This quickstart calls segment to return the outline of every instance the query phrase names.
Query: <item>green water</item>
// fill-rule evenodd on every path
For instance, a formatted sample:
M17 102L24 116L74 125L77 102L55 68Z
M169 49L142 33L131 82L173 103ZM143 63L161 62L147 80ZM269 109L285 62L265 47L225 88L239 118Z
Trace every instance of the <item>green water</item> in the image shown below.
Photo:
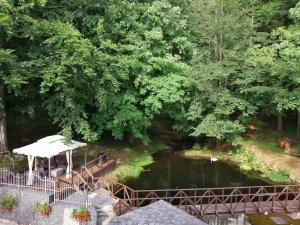
M221 187L247 186L266 185L266 182L256 177L247 175L240 171L240 169L234 164L224 161L219 160L215 162L211 162L209 158L196 159L186 158L174 153L170 153L166 154L162 154L155 156L155 161L151 165L147 166L138 178L131 179L126 182L126 185L135 189L164 189L187 188Z

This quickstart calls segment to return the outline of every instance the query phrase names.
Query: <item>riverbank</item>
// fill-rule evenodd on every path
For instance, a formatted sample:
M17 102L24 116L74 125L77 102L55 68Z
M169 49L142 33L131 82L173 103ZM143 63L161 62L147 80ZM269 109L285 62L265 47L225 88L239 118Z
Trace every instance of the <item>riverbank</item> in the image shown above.
M260 121L254 121L253 124L254 129L244 133L244 138L239 147L228 151L209 150L196 145L193 149L185 150L183 154L184 156L193 158L202 157L216 157L220 159L232 161L248 174L253 172L258 175L275 183L281 183L300 182L300 158L295 156L300 152L300 143L289 131L285 132L285 136L291 144L290 152L294 152L294 155L289 154L283 149L278 146L279 141L282 139L282 134L279 133L267 124Z
M277 166L276 169L272 166L272 156L266 163L264 156L257 153L255 148L250 150L248 149L240 149L227 152L218 152L210 150L204 149L196 149L184 150L182 154L185 157L193 158L212 157L216 158L219 160L224 160L233 162L236 165L244 172L254 174L275 183L290 183L294 181L296 182L298 178L290 175L290 169L286 167L282 168Z
M111 143L102 145L90 145L89 150L90 154L95 155L100 152L106 152L112 154L113 158L117 160L117 168L116 168L105 176L107 180L113 181L124 182L129 179L138 177L144 169L144 167L152 163L153 163L153 154L157 152L161 151L165 149L165 145L163 141L153 141L149 146L145 146L140 143L130 144L124 144L120 142Z

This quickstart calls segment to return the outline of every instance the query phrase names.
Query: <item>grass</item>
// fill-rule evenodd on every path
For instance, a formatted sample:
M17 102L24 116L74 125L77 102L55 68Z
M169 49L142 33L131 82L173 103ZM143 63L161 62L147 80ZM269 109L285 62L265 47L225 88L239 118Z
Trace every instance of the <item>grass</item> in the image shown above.
M288 173L285 171L271 171L267 173L266 172L265 177L277 183L290 183L291 181L291 180Z
M279 140L280 140L280 135L275 131L266 123L261 122L256 120L254 124L257 128L257 130L253 133L249 135L249 138L247 138L241 143L244 144L248 144L257 146L260 148L270 152L275 153L281 154L285 151L277 145Z
M123 161L121 165L116 168L116 169L107 175L106 176L107 179L110 180L124 181L130 178L135 177L133 178L138 177L145 167L153 162L153 158L151 154L152 153L139 153L132 149L130 153L128 153L128 148L125 152L126 157L122 158Z
M253 123L257 128L258 129L242 142L242 144L247 144L254 145L266 151L271 151L269 152L280 154L284 154L284 149L280 148L278 145L279 140L281 139L281 135L275 130L267 123L259 121L256 121ZM287 138L291 140L292 144L291 145L291 152L300 154L300 141L296 139L295 135L294 135L296 131L292 130L291 128L287 127L284 134Z
M184 152L184 156L189 157L193 157L191 158L198 157L205 157L216 156L214 157L219 156L221 156L221 154L215 151L206 149L190 149L192 150L188 150Z

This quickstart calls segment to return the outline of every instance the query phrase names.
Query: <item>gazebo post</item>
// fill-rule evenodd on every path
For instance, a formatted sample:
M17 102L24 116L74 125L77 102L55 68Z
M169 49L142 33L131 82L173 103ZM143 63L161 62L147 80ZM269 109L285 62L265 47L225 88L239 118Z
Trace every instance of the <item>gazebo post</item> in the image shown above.
M48 177L50 177L51 173L51 158L48 158Z

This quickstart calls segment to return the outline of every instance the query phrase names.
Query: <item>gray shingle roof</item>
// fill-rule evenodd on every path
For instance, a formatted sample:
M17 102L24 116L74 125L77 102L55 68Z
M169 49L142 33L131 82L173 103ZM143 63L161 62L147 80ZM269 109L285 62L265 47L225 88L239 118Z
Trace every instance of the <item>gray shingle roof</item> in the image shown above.
M161 201L156 202L146 206L127 213L112 220L109 225L208 225L200 220L184 212L183 210L179 209L172 205L166 202L161 200Z

